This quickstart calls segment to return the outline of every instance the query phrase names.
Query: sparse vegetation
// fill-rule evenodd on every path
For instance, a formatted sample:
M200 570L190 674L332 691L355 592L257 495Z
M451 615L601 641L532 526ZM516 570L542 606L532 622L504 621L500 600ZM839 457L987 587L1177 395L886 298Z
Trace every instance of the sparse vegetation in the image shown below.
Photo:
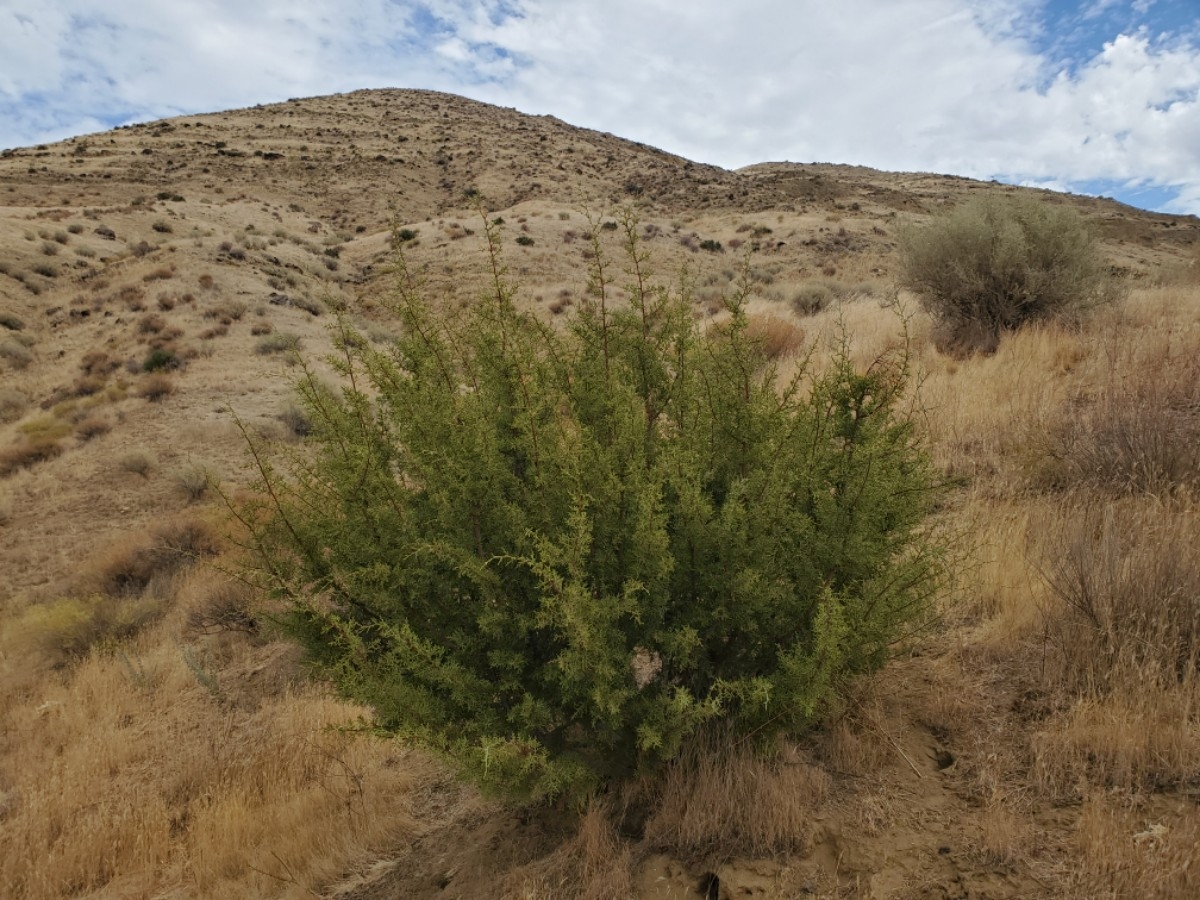
M80 440L85 442L108 433L112 427L111 420L99 415L91 415L79 421L76 427L76 433Z
M142 363L141 367L143 371L150 373L166 370L171 370L179 368L182 362L174 351L163 348L157 348L151 350Z
M25 393L17 388L5 387L0 387L0 423L5 423L16 421L28 407L29 401Z
M158 280L169 280L175 276L175 272L173 268L168 266L160 266L143 276L142 280L147 283Z
M155 372L146 376L139 385L137 391L138 395L150 402L157 404L175 392L175 382L168 376L160 372Z
M307 437L312 433L313 424L310 416L302 407L295 403L290 403L283 408L278 417L288 429L291 434L297 437Z
M57 457L64 451L56 437L41 436L33 438L28 438L0 451L0 477L8 476L17 471Z
M775 360L797 353L803 346L805 338L804 330L786 319L772 315L757 315L746 318L746 337L757 345L764 357L769 360Z
M1200 539L1200 224L1089 199L929 175L917 178L818 165L761 168L750 177L689 164L600 135L436 95L368 92L120 128L106 137L0 153L0 469L0 894L18 900L121 896L251 897L480 896L511 898L966 896L1173 899L1200 895L1195 807L1200 757L1195 545ZM641 189L655 271L669 278L683 262L695 289L689 313L710 341L731 340L725 300L743 289L730 252L749 263L744 340L754 350L749 372L783 392L801 372L801 396L844 355L860 375L909 346L915 374L898 408L920 424L937 478L946 484L933 519L975 549L930 631L878 673L842 681L830 713L800 739L742 740L722 728L701 727L665 768L590 798L581 814L485 802L410 738L380 739L400 718L333 697L275 625L288 606L239 580L253 533L210 502L218 491L239 504L251 496L244 448L227 417L232 406L283 481L317 479L327 417L290 400L276 370L301 358L256 355L261 326L301 334L330 417L379 425L345 455L342 506L331 509L330 573L299 586L322 613L346 593L407 609L395 570L455 582L437 602L471 625L476 584L498 574L494 596L518 596L520 565L464 551L449 562L438 551L475 547L467 503L440 506L465 539L436 543L412 567L394 538L396 511L359 502L354 475L387 486L381 448L396 447L391 403L359 367L350 396L336 363L381 358L401 372L412 337L389 308L386 203L376 184L387 168L412 235L403 245L449 348L488 303L477 293L488 267L455 202L477 183L518 204L491 214L537 247L512 247L509 275L530 289L512 297L569 347L579 318L628 308L638 276L617 259L599 283L577 265L603 263L620 237L612 216L560 215L572 196L619 197L626 181ZM900 291L894 243L920 210L950 210L967 198L1012 195L1081 211L1131 293L1083 314L958 335ZM477 508L526 515L543 482L533 481L532 428L544 468L572 440L593 484L609 471L583 450L604 442L570 404L543 403L485 433L478 419L447 424L433 494L444 498L500 454L510 465ZM187 508L232 542L212 564L144 564L169 511ZM161 348L189 365L177 403L138 400L146 355ZM772 506L722 502L720 524L758 534L793 514L791 495ZM564 678L549 625L533 624L523 677ZM635 652L632 705L677 677L674 659ZM662 559L654 544L621 544L599 527L589 561ZM518 394L556 398L555 387L513 377L492 409L524 409ZM644 497L630 480L644 454L634 445L611 481L620 497ZM740 538L703 552L712 569L737 569ZM402 454L392 489L419 494L426 481ZM671 595L650 584L644 592L593 591L617 604ZM542 498L559 509L571 476L554 471ZM118 465L136 447L152 458L144 479ZM248 304L244 330L227 311L200 318L229 300ZM482 433L496 450L469 457L457 444ZM192 458L223 474L202 495ZM622 422L638 418L636 393L615 413ZM618 618L622 639L639 640L641 624ZM342 273L328 273L326 248L341 248ZM216 250L223 239L247 254L240 263ZM562 743L593 734L585 716ZM173 268L175 281L146 282L145 274ZM289 162L266 165L278 137ZM454 673L502 668L498 656ZM704 237L721 240L727 253L701 251ZM630 501L628 532L646 519ZM703 446L745 437L733 427Z
M0 341L0 360L4 360L12 369L23 370L33 362L33 353L19 341L9 339Z
M283 332L275 332L262 338L256 345L256 352L263 355L294 352L300 348L300 338L294 334Z
M156 456L151 452L144 450L134 450L126 453L117 460L117 466L120 470L128 473L146 477L157 467L158 463Z
M189 502L196 502L203 498L209 489L209 478L207 470L203 466L189 465L178 470L174 475L174 481L178 489Z

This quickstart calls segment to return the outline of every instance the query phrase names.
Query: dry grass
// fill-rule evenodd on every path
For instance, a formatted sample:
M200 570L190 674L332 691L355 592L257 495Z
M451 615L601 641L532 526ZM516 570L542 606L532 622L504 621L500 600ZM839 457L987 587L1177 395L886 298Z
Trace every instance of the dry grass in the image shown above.
M561 897L572 897L581 900L622 900L634 896L633 874L634 855L628 842L619 837L613 824L611 812L603 803L593 802L580 819L576 834L547 857L509 872L498 887L498 896L515 900L550 900Z
M155 403L160 402L175 392L175 382L168 376L161 373L152 373L145 377L140 383L137 389L138 395L150 402Z
M810 838L814 812L821 808L830 788L830 776L787 747L766 755L744 744L713 738L699 740L668 770L653 812L644 829L647 843L688 856L699 856L719 850L722 854L760 856L804 850Z
M1200 891L1200 872L1196 865L1196 849L1200 844L1200 825L1193 809L1185 806L1153 810L1139 807L1136 803L1124 808L1098 795L1085 804L1078 831L1078 842L1084 865L1072 875L1065 896L1082 900L1118 900L1137 897L1141 900L1171 900L1197 896Z
M31 900L103 891L120 896L179 894L196 897L306 896L341 873L346 860L394 843L412 828L405 801L413 775L391 757L388 745L337 729L359 720L363 711L304 687L250 709L227 708L202 682L198 649L189 656L173 642L161 639L133 645L118 655L89 657L61 683L47 683L34 698L14 706L7 719L3 792L10 800L0 841L0 869L9 896Z
M81 441L88 441L108 433L112 427L111 421L103 416L99 415L90 415L79 421L76 426L76 433Z
M116 466L119 470L146 478L158 466L158 461L154 454L146 450L133 450L124 454L115 461Z
M746 334L758 345L767 359L774 360L796 354L803 348L805 340L805 331L794 323L781 317L772 315L755 315L748 318Z
M1033 737L1034 776L1038 787L1053 799L1076 799L1086 794L1092 785L1132 792L1151 792L1181 788L1194 791L1200 784L1200 693L1194 680L1171 689L1149 684L1138 690L1130 683L1121 695L1077 700L1068 711L1052 718Z
M25 345L18 341L13 339L0 341L0 360L6 361L13 370L25 370L33 361L34 355Z
M8 476L21 469L28 468L59 456L64 451L56 438L40 437L33 439L27 439L0 451L0 477Z
M993 802L988 805L982 816L982 850L987 859L996 865L1011 865L1023 858L1028 849L1029 837L1029 830L1020 815L1001 802Z
M126 596L140 594L156 580L169 579L182 569L196 562L216 555L221 550L221 539L213 526L198 517L163 522L149 534L130 537L113 544L95 558L77 580L87 587L111 596Z
M13 648L31 652L52 666L61 666L85 656L95 646L111 647L131 637L166 613L172 604L180 575L195 563L217 554L221 545L213 528L197 518L164 523L148 535L131 536L110 545L77 571L69 594L27 606L13 625Z
M0 388L0 424L15 421L23 415L29 404L29 399L23 391L9 387Z
M1057 603L1047 610L1047 634L1063 683L1076 693L1105 696L1125 685L1170 687L1195 678L1200 660L1200 561L1195 550L1200 546L1200 518L1191 504L1130 502L1103 504L1066 504L1059 514L1043 521L1045 553L1042 569Z

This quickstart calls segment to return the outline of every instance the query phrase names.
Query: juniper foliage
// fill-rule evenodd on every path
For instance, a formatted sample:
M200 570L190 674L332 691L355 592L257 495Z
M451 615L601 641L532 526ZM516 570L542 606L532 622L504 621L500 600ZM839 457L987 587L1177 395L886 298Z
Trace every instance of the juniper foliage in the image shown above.
M434 313L400 256L394 305L403 335L381 350L338 319L336 363L346 386L334 389L307 371L298 385L313 433L278 469L261 445L250 446L263 477L255 501L241 510L261 569L288 610L287 625L342 691L375 707L380 726L441 752L486 789L524 798L580 797L605 783L668 761L701 725L716 722L760 738L810 724L825 711L846 677L880 667L892 646L923 621L944 570L922 527L936 495L931 467L900 404L908 373L903 352L856 372L844 350L822 374L803 373L784 389L746 328L743 293L727 301L733 324L706 332L693 319L688 293L653 284L632 217L622 222L629 302L614 303L614 270L594 227L590 296L564 331L519 312L499 255L500 228L484 219L494 279L489 297L453 316Z

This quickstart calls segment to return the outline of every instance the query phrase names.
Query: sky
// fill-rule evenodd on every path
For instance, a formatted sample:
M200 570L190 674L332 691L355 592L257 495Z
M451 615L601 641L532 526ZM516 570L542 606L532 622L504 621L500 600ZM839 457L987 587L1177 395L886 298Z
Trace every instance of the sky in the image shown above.
M446 91L603 131L728 169L765 161L848 163L888 170L936 172L1108 196L1146 209L1200 215L1200 0L476 0L0 0L0 148L28 146L155 119L374 87L425 88Z

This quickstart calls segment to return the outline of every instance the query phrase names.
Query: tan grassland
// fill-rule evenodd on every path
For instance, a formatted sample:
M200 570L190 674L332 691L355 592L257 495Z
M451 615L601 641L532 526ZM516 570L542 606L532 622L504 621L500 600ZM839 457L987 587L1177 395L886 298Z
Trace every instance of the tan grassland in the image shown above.
M766 164L731 173L558 122L429 92L372 91L140 125L0 157L0 895L16 898L710 898L1177 898L1200 895L1200 220L1139 212L1109 201L1044 193L1090 219L1129 295L1075 328L1051 323L1005 336L994 355L955 359L937 352L917 299L896 289L896 228L1001 185L826 165ZM273 629L265 603L237 579L236 533L218 494L237 495L250 481L242 429L282 442L302 442L305 424L291 393L296 349L324 375L332 308L342 308L370 340L385 343L395 326L386 306L393 227L406 230L405 254L439 304L472 303L486 272L471 189L504 224L505 257L528 310L562 322L584 295L591 234L617 249L603 223L632 208L659 277L673 282L686 264L697 319L721 327L723 295L747 283L752 325L784 377L822 361L834 335L848 333L859 365L906 340L915 364L912 409L952 490L939 514L963 559L937 628L849 692L838 715L763 759L713 735L695 745L659 785L633 784L577 816L508 808L457 784L435 759L372 732L370 711L334 697Z

